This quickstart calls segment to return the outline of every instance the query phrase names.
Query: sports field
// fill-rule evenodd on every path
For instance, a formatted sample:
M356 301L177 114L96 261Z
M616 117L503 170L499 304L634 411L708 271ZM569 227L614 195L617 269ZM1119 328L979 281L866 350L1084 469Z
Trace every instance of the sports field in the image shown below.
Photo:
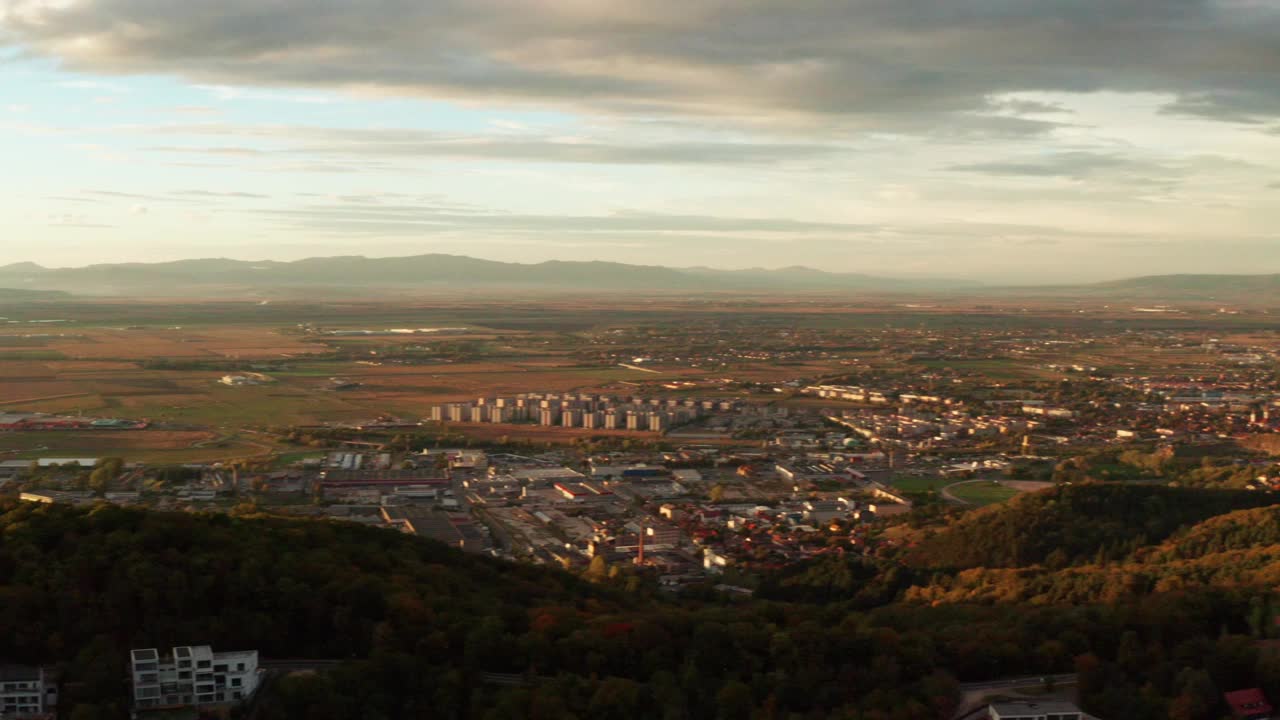
M996 481L978 481L955 484L947 487L947 492L952 496L968 504L979 507L1004 502L1018 495L1023 491Z

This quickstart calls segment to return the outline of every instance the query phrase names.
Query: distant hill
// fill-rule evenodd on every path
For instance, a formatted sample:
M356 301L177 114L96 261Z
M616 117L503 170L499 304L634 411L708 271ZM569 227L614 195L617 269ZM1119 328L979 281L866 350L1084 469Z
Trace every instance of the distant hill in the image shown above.
M985 287L969 293L1001 297L1043 297L1089 299L1108 299L1139 302L1213 301L1263 303L1280 303L1280 274L1171 274L1143 276L1089 284Z
M0 285L110 295L230 295L247 291L260 294L282 294L321 289L337 289L375 294L438 289L521 289L712 292L719 291L874 291L878 292L942 290L973 286L959 281L888 278L862 274L830 273L807 268L761 269L732 271L703 268L686 269L594 261L551 261L535 264L506 263L453 255L431 254L405 257L375 258L356 256L310 258L291 262L203 259L156 263L97 264L85 267L50 269L29 262L0 267Z
M1137 296L1177 297L1207 299L1257 294L1275 295L1280 294L1280 274L1239 275L1205 274L1174 274L1137 277L1092 285L1098 291Z
M0 288L69 292L83 295L209 297L287 297L322 292L337 296L370 296L439 291L590 291L709 293L719 292L862 293L1012 297L1086 298L1143 301L1203 300L1280 302L1280 275L1172 275L1148 276L1093 284L1001 286L943 278L897 278L858 273L829 272L802 266L729 270L701 267L682 268L597 261L550 261L534 264L509 263L448 254L426 254L402 257L371 258L362 256L315 257L290 262L251 261L211 258L152 263L118 263L69 268L47 268L28 262L0 266Z
M35 290L0 287L0 302L20 302L38 300L52 300L68 298L71 294L63 291L49 290Z

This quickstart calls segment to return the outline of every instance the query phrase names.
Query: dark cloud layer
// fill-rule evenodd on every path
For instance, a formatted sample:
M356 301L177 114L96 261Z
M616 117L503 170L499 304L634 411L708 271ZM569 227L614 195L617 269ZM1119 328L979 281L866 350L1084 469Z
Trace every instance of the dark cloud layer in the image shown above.
M939 4L894 0L556 0L221 0L214 2L99 0L53 3L36 0L0 0L0 32L30 53L58 58L71 68L95 72L171 73L206 82L340 88L490 101L559 104L643 114L729 114L745 118L805 118L840 116L874 127L926 130L993 109L992 97L1019 91L1152 91L1176 95L1168 111L1248 123L1280 116L1280 6L1260 0L948 0Z

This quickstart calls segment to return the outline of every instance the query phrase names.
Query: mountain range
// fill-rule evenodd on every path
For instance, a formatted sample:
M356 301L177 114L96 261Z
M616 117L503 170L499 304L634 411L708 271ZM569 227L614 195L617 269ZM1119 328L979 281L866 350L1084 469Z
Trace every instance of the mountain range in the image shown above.
M29 262L0 266L0 298L21 299L24 291L58 291L97 296L284 297L322 292L344 296L398 294L439 290L599 291L638 292L823 292L1021 295L1181 300L1280 299L1280 275L1156 275L1095 284L1009 287L943 278L895 278L857 273L836 273L799 266L776 269L723 270L704 267L679 268L594 261L550 261L534 264L509 263L454 255L428 254L404 257L374 258L359 256L317 257L288 262L199 259L152 263L115 263L51 269Z
M535 264L508 263L454 255L430 254L405 257L373 258L358 256L320 257L287 262L198 259L156 263L99 264L72 268L47 268L27 262L0 267L0 287L39 290L59 290L92 295L223 295L241 291L256 294L285 294L322 289L369 294L453 288L492 289L506 287L524 290L706 291L828 291L849 290L878 292L948 290L976 287L976 283L938 279L900 279L850 273L831 273L800 267L777 269L719 270L708 268L677 268L592 261L551 261Z

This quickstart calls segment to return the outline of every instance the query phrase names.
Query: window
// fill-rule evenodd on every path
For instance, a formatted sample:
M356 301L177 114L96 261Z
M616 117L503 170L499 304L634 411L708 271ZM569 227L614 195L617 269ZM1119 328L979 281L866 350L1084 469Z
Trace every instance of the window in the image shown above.
M238 663L236 668L238 672L244 672L246 668L244 663Z
M202 668L202 669L211 667L212 663L210 660L198 660L197 663L197 668Z
M230 683L231 687L240 687L242 682L240 678L231 678Z

